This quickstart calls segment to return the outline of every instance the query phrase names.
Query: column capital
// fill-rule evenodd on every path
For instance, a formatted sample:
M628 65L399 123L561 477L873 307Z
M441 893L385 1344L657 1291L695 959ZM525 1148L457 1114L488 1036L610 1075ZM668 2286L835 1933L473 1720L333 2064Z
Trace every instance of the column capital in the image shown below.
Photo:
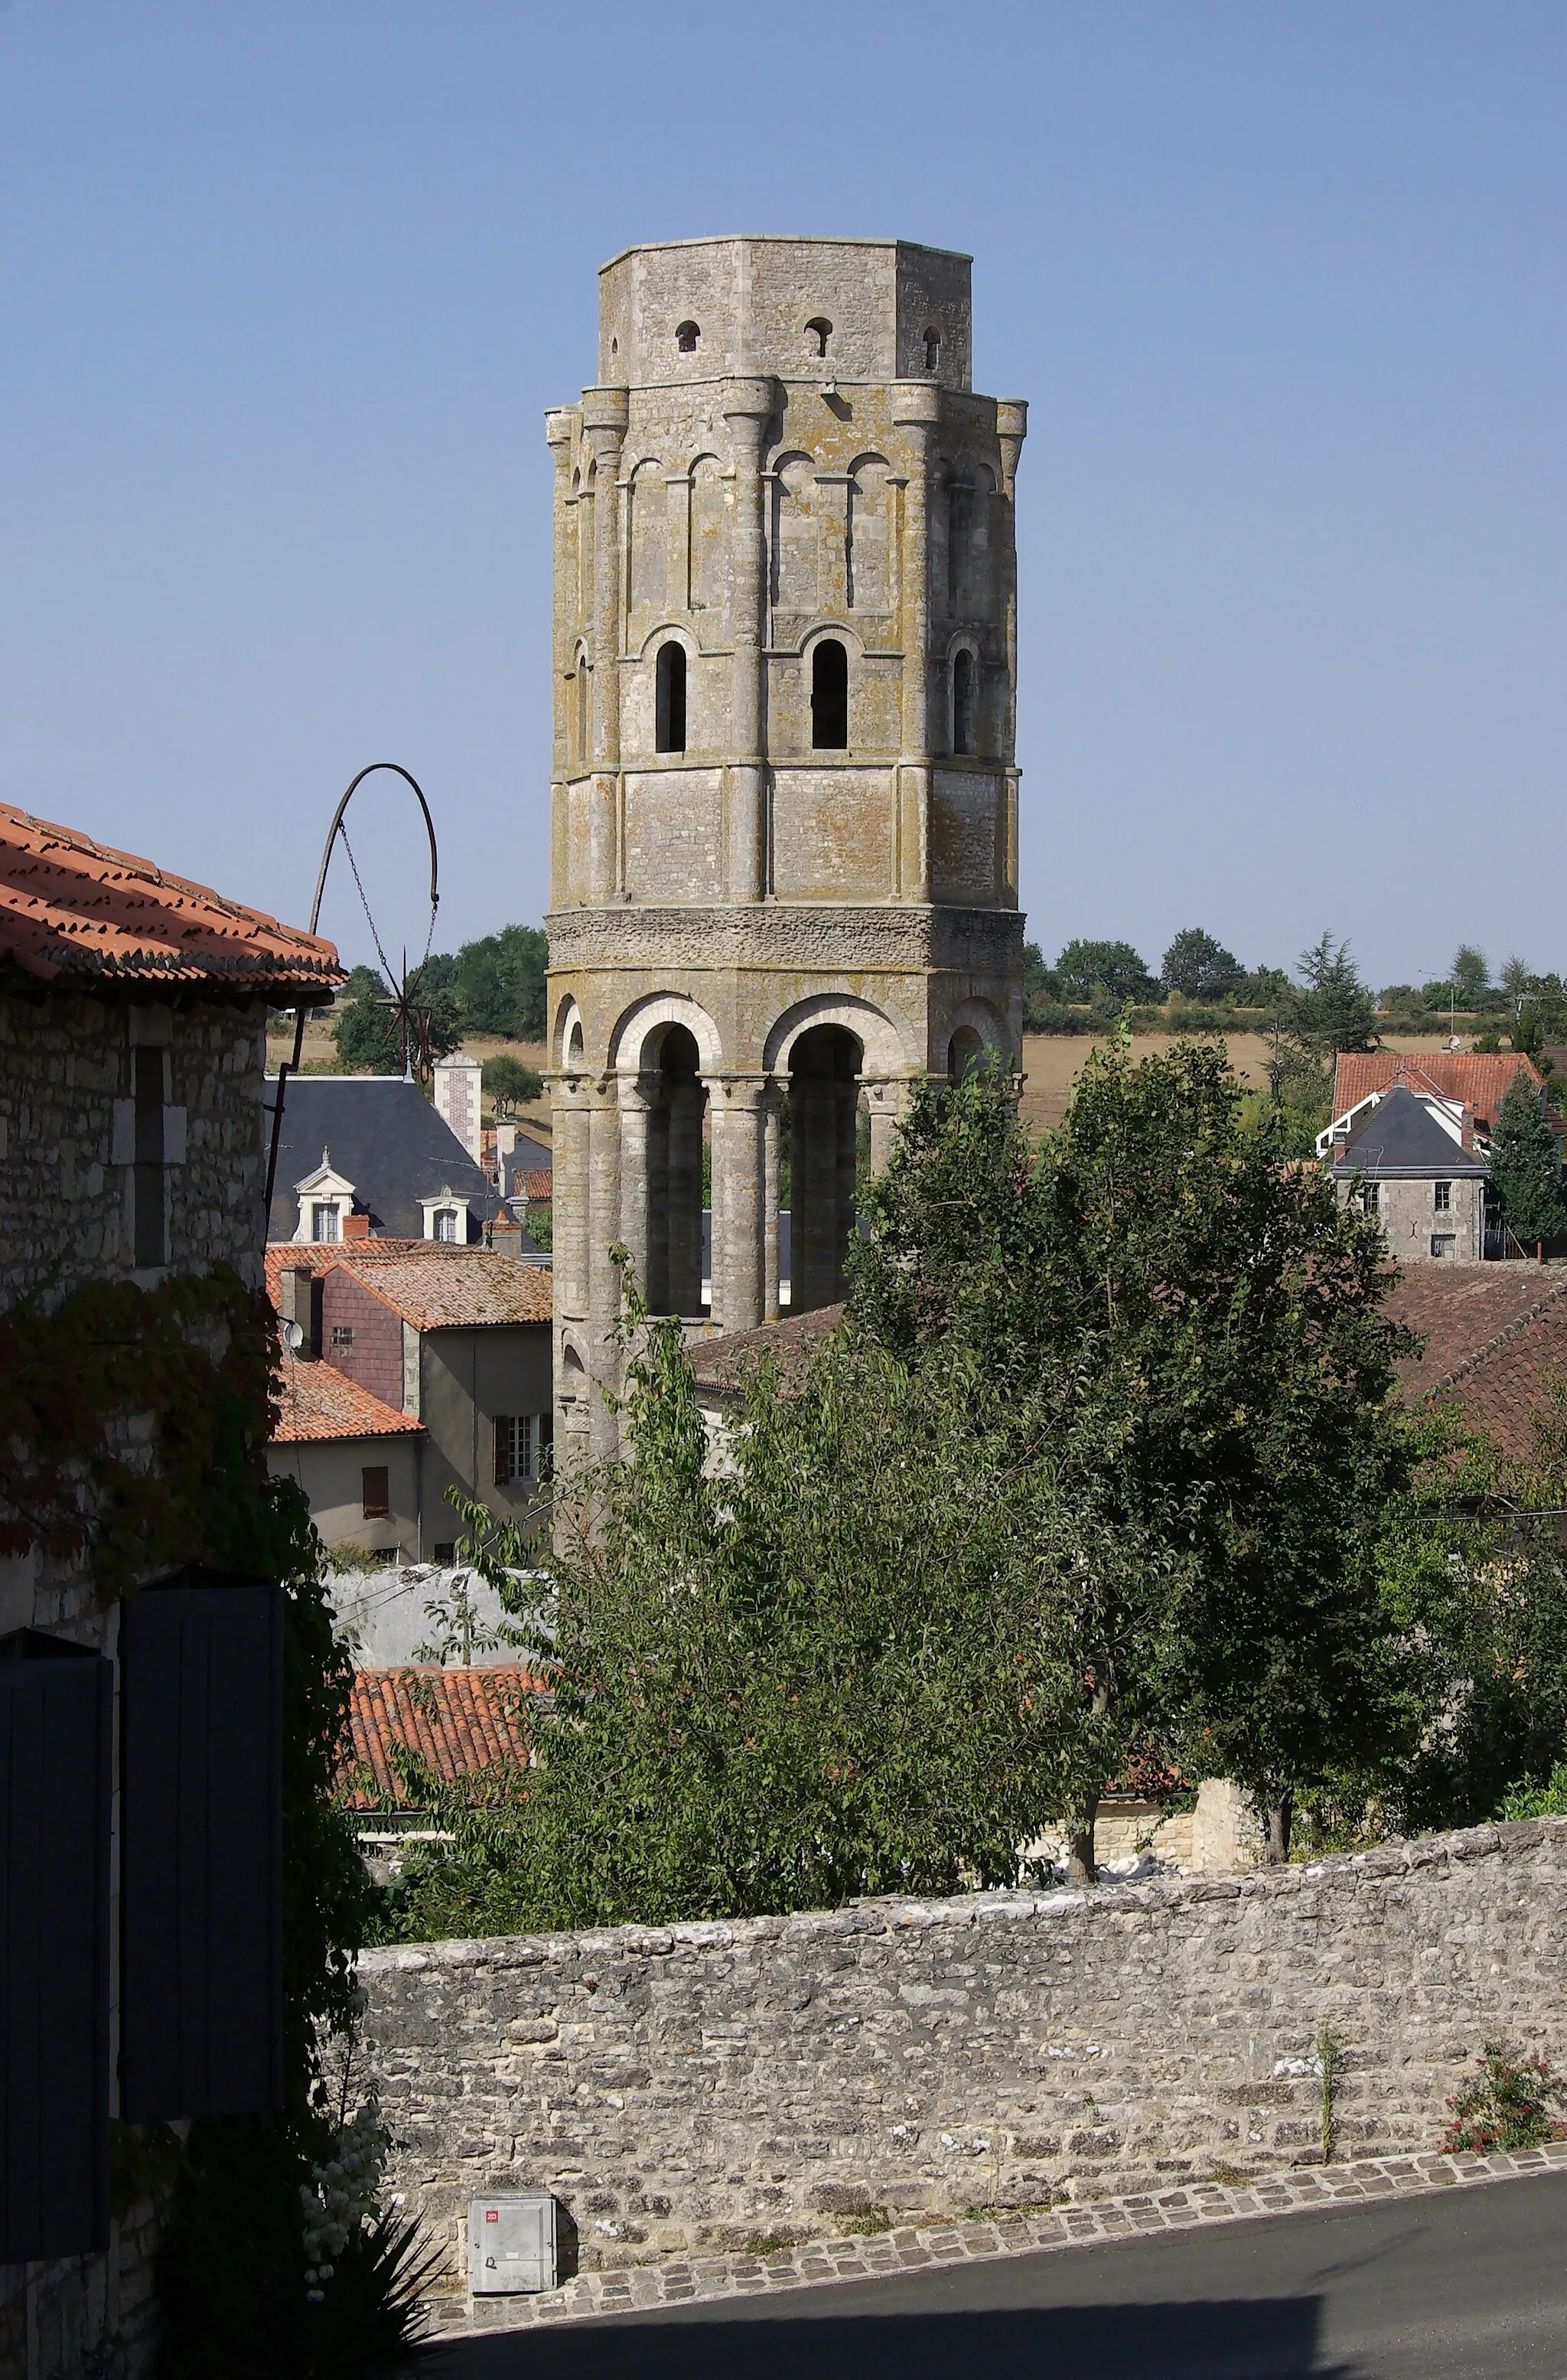
M616 445L625 434L629 419L629 391L625 385L594 387L583 390L581 411L584 429L589 433L613 434Z
M926 382L895 383L891 392L893 422L898 426L934 428L941 419L941 392L935 385Z
M753 420L764 425L778 409L778 383L771 377L734 378L724 382L721 408L726 421Z

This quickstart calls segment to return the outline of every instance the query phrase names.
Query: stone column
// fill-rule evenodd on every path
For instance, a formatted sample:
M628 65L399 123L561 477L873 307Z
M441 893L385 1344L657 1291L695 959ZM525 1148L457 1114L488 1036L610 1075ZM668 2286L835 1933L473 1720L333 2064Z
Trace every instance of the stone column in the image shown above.
M570 411L560 409L546 413L546 435L554 468L553 522L553 780L558 785L569 772L566 673L570 664L573 623L576 615L576 591L570 585L567 526L567 505L572 444L572 426Z
M589 1360L591 1378L590 1446L596 1459L612 1460L618 1449L618 1419L604 1401L603 1389L619 1390L619 1366L613 1331L620 1314L620 1281L609 1254L620 1238L620 1117L615 1077L606 1076L591 1085L589 1172L589 1308L591 1331Z
M902 686L901 759L899 770L901 896L926 903L930 897L929 801L931 785L929 710L929 522L931 469L941 402L939 390L927 383L905 383L893 389L893 420L904 433L910 464L904 507L904 550L902 565L904 662Z
M553 1263L554 1305L557 1318L582 1318L588 1310L588 1199L590 1103L587 1085L580 1075L559 1075L551 1084L554 1231Z
M589 834L589 901L607 904L618 890L617 820L620 737L618 664L621 638L621 559L618 477L620 453L628 419L628 397L626 388L605 387L583 392L583 425L593 455L593 779Z
M868 1099L870 1128L870 1169L873 1175L879 1175L885 1171L899 1125L906 1110L907 1085L902 1082L867 1080L864 1085Z
M650 1241L650 1223L655 1194L663 1188L654 1181L650 1158L653 1087L644 1077L619 1077L617 1084L619 1123L619 1238L627 1249L637 1290L653 1312L659 1310L664 1285L654 1282Z
M769 1323L778 1320L781 1313L780 1268L781 1158L783 1091L776 1082L768 1082L764 1095L763 1292L763 1319Z
M1015 475L1026 430L1027 405L1022 401L998 401L997 424L1006 504L1007 542L1005 556L1000 559L1005 621L1008 703L1003 758L1012 761L1015 752L1015 712L1017 673L1017 626L1016 555L1014 521ZM1014 808L1009 841L1015 849L1015 811ZM1010 868L1011 880L1015 889L1015 863ZM1015 805L1015 784L1011 798Z
M777 389L771 379L730 381L722 406L730 431L733 499L729 577L729 629L733 653L729 747L735 758L728 772L726 883L730 899L753 903L764 891L765 759L765 699L763 642L766 615L766 547L761 456L767 428L776 407Z
M767 1105L765 1086L759 1081L728 1082L714 1112L714 1180L713 1316L723 1331L743 1331L759 1327L766 1308L766 1195L765 1144Z

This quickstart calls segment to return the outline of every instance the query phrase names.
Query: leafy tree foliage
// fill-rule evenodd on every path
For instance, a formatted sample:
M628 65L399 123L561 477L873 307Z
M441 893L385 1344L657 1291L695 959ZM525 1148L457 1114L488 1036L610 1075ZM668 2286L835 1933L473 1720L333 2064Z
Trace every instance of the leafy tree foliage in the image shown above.
M484 1061L481 1073L481 1089L498 1115L512 1115L520 1108L540 1100L543 1092L543 1082L541 1074L508 1054L502 1053Z
M1302 953L1296 965L1302 986L1294 991L1287 1011L1290 1029L1299 1046L1319 1061L1341 1052L1368 1050L1376 1046L1374 997L1359 972L1346 940L1336 942L1327 930L1316 944Z
M1472 1008L1483 1002L1489 990L1489 970L1484 953L1476 946L1464 943L1459 946L1452 965L1451 979L1456 990L1460 1003Z
M1562 1195L1560 1147L1534 1086L1521 1068L1500 1105L1491 1139L1489 1190L1512 1232L1527 1245L1567 1232L1567 1207Z
M468 1032L501 1034L518 1038L543 1039L546 1029L547 938L541 929L513 925L461 947L456 955L456 984L464 1027Z
M1162 958L1161 970L1166 988L1196 1002L1221 1000L1245 979L1245 972L1233 953L1204 929L1194 928L1178 932Z
M1078 1002L1102 1001L1113 1003L1153 998L1160 988L1133 945L1124 941L1075 940L1070 941L1062 952L1055 970L1063 998Z

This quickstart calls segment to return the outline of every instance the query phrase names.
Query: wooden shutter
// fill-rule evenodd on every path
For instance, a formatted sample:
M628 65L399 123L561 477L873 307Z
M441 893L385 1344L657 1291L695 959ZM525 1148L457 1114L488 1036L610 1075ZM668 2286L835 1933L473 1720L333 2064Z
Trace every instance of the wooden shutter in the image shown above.
M108 1907L113 1669L107 1658L30 1629L0 1639L0 2265L90 2252L108 2242Z
M261 2112L282 2106L281 1844L282 1597L275 1585L190 1570L127 1601L122 1633L122 1888L121 2073L123 2114L136 2122Z
M494 1450L493 1485L505 1487L511 1479L511 1421L509 1416L496 1416L493 1423Z

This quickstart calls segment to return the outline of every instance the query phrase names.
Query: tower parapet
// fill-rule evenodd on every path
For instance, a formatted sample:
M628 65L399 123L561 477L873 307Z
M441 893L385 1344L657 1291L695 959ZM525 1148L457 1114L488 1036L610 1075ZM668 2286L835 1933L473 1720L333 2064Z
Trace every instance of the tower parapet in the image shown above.
M1017 910L1016 631L1014 490L1026 407L971 393L969 259L906 243L735 237L631 249L601 271L599 383L547 419L555 475L551 1059L556 1123L554 1261L562 1445L613 1450L615 1421L594 1387L612 1384L618 1286L608 1251L624 1241L651 1305L700 1329L752 1329L780 1312L779 1214L787 1180L795 1311L842 1295L862 1113L879 1163L913 1078L1021 1048L1021 918ZM703 1145L711 1150L711 1293L701 1298Z

